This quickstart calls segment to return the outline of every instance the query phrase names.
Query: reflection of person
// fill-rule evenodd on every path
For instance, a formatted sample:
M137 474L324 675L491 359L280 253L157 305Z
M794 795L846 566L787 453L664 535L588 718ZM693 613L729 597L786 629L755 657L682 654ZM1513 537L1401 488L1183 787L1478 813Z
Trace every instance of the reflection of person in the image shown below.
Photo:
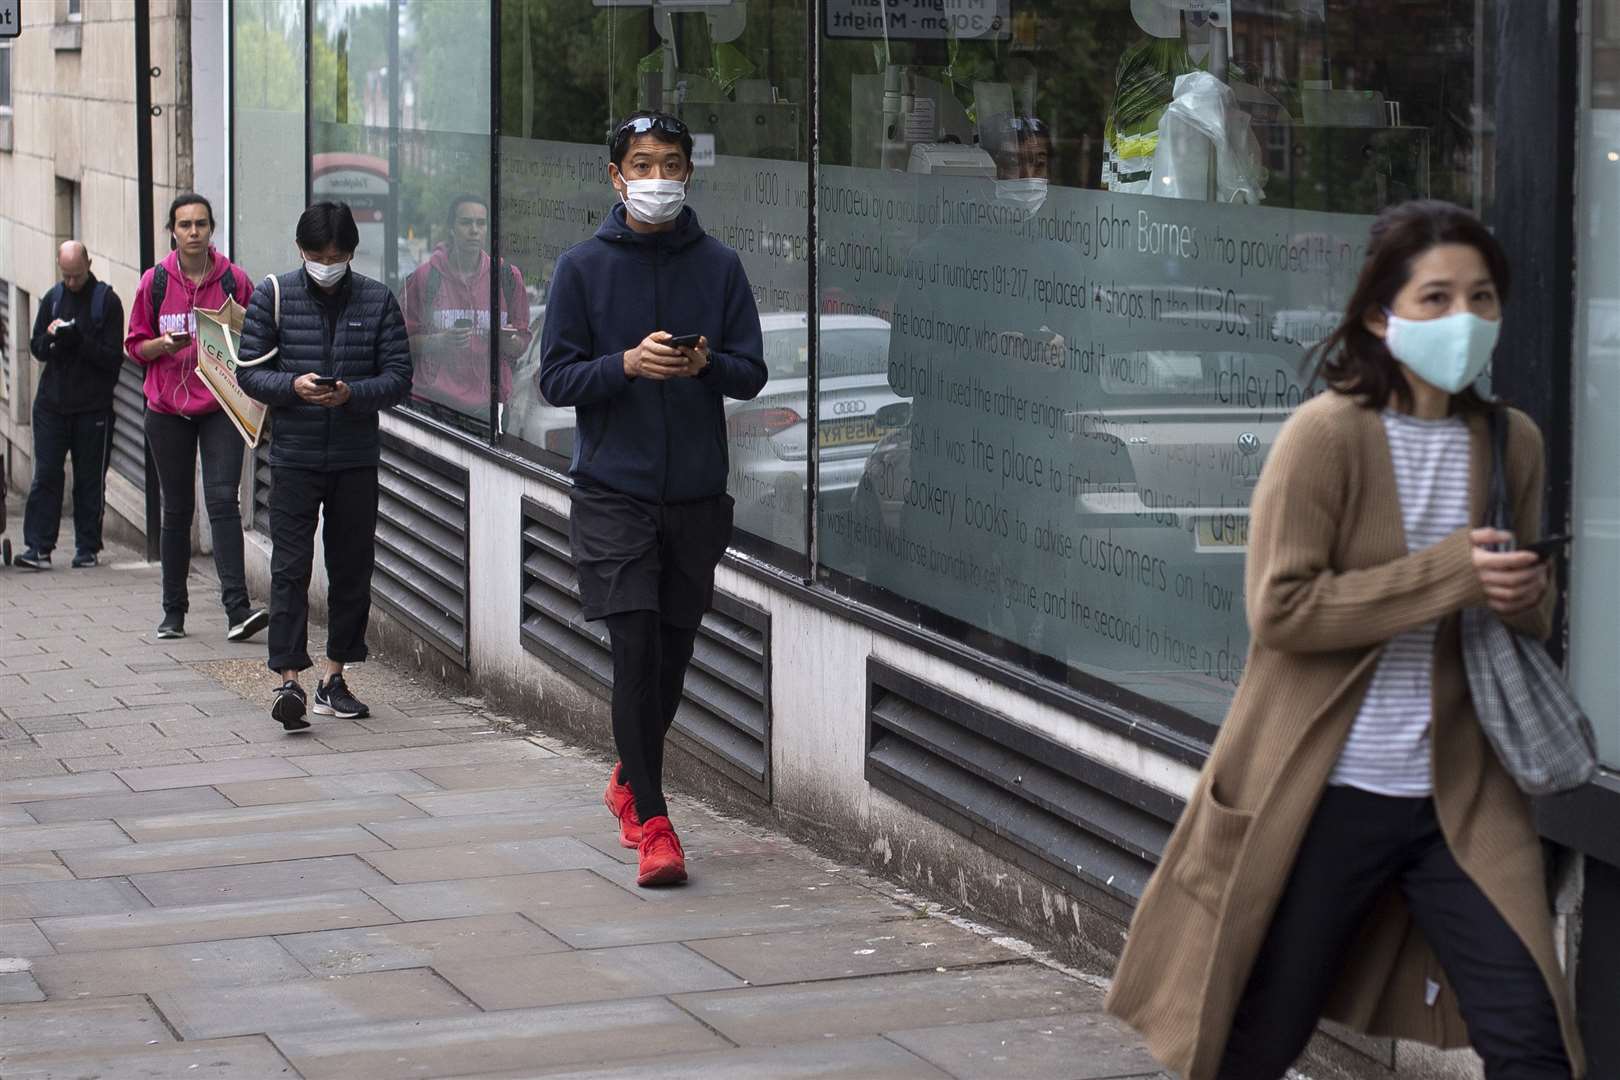
M683 199L691 172L692 137L678 118L638 112L618 127L612 140L609 176L619 200L593 238L567 250L556 263L542 336L540 388L547 402L577 410L579 432L570 472L574 479L570 533L586 619L607 619L614 656L613 730L621 761L611 775L606 800L620 821L621 844L639 849L638 884L671 884L686 880L684 857L662 791L663 743L676 712L698 625L711 600L715 569L730 540L733 504L727 493L727 437L723 398L753 399L766 383L761 326L739 255L705 233Z
M993 120L983 135L984 147L996 164L996 201L1030 213L1036 213L1046 200L1050 174L1051 139L1048 127L1038 118L1007 116Z
M1488 405L1471 386L1489 362L1509 281L1503 248L1472 214L1429 201L1386 210L1373 227L1366 263L1339 328L1321 345L1329 391L1306 403L1284 427L1265 464L1253 502L1246 599L1254 640L1241 686L1191 800L1136 914L1109 1001L1170 1067L1196 1080L1269 1080L1283 1075L1324 1013L1362 1031L1452 1046L1471 1041L1490 1078L1567 1079L1581 1072L1582 1050L1555 947L1540 847L1528 804L1498 761L1473 714L1460 651L1460 610L1486 604L1514 630L1541 639L1549 633L1555 595L1534 552L1492 550L1513 535L1474 527L1490 472ZM1541 435L1526 415L1505 409L1510 432L1506 465L1520 541L1535 539L1544 483Z
M73 508L75 539L74 567L94 567L101 547L106 473L110 459L114 393L122 363L123 307L110 285L98 280L91 271L91 259L83 243L71 239L60 246L57 262L62 280L41 299L31 341L31 352L44 366L33 405L34 475L24 515L24 552L14 560L20 567L48 569L61 524L66 460L71 452L74 477Z
M279 292L268 280L255 289L244 322L240 351L244 362L276 354L258 365L237 370L241 390L270 406L271 450L272 611L268 666L283 679L270 712L286 731L307 728L305 695L297 677L312 665L308 650L308 599L316 527L321 518L328 586L328 637L324 675L315 689L314 713L346 719L367 716L370 710L351 693L344 678L344 665L365 660L378 507L379 413L409 397L412 373L409 346L400 307L385 285L354 272L350 265L360 237L348 204L319 201L304 211L296 227L296 242L304 260L302 268L278 275Z
M491 258L486 251L489 209L484 197L465 193L452 199L448 215L449 239L435 248L428 260L408 277L403 294L404 315L416 363L412 395L480 418L488 415L490 399L489 355ZM501 359L500 400L505 401L511 392L511 361L522 354L530 342L528 305L521 271L501 261L499 343Z
M228 639L242 642L266 627L268 614L250 604L245 575L239 494L244 443L234 424L196 373L195 308L217 309L229 299L241 302L252 288L248 276L211 245L214 221L210 202L200 194L184 193L173 199L167 220L175 250L143 275L131 310L125 349L145 370L145 436L160 482L162 511L160 539L163 617L156 636L166 639L185 637L184 619L189 607L187 583L191 553L190 530L194 510L196 465L201 457L204 501L211 527L214 560L228 622Z

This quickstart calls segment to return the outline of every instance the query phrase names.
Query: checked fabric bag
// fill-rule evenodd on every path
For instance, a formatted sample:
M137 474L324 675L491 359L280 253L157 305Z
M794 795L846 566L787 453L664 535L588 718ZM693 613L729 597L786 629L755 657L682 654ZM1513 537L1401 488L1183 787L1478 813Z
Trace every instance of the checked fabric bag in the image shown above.
M1468 608L1462 614L1462 653L1471 696L1481 726L1506 770L1527 796L1551 795L1574 789L1591 780L1598 768L1594 727L1574 698L1560 670L1541 643L1509 629L1488 606ZM1491 527L1512 531L1505 472L1507 422L1502 410L1492 409L1489 419L1493 462L1487 521Z

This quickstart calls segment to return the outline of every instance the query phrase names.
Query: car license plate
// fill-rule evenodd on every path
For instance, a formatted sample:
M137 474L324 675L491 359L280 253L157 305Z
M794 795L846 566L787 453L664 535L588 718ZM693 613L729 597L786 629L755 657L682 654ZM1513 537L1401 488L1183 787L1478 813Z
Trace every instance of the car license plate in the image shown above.
M1248 547L1250 522L1247 511L1197 517L1195 531L1195 548L1201 552L1241 552Z
M875 418L868 417L827 423L821 426L821 443L824 448L832 448L876 442L878 438L878 427Z

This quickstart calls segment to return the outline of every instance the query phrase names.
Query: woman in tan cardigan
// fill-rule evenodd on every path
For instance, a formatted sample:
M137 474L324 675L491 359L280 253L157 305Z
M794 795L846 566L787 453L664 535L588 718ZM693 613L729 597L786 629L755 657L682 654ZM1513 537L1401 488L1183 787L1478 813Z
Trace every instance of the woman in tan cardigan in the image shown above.
M1546 637L1555 595L1534 553L1503 550L1515 537L1476 526L1482 521L1491 459L1484 401L1472 388L1493 349L1510 274L1502 248L1475 217L1449 204L1419 201L1386 211L1373 226L1367 259L1340 326L1317 351L1328 389L1301 407L1279 435L1254 494L1245 599L1253 639L1245 673L1203 772L1136 913L1108 1007L1143 1032L1153 1053L1192 1080L1277 1080L1300 1053L1322 1015L1366 1033L1478 1050L1489 1080L1568 1080L1586 1072L1570 997L1555 950L1541 849L1529 806L1487 745L1473 712L1460 656L1459 614L1486 604L1519 632ZM1520 542L1532 541L1541 517L1543 458L1541 433L1524 414L1509 409L1508 477Z

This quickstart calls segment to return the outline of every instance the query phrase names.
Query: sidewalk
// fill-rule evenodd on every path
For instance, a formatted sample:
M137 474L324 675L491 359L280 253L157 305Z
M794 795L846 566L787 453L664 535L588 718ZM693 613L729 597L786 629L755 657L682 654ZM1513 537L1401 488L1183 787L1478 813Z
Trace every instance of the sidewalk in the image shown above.
M124 550L96 570L0 571L0 1072L12 1080L107 1078L699 1077L703 1080L1164 1077L1134 1037L1101 1012L1101 991L906 899L886 883L829 863L786 839L671 798L693 877L683 889L641 891L601 798L607 765L372 663L350 677L373 716L352 723L317 717L310 732L287 736L269 717L263 643L229 645L211 584L194 579L187 640L156 641L158 571Z

